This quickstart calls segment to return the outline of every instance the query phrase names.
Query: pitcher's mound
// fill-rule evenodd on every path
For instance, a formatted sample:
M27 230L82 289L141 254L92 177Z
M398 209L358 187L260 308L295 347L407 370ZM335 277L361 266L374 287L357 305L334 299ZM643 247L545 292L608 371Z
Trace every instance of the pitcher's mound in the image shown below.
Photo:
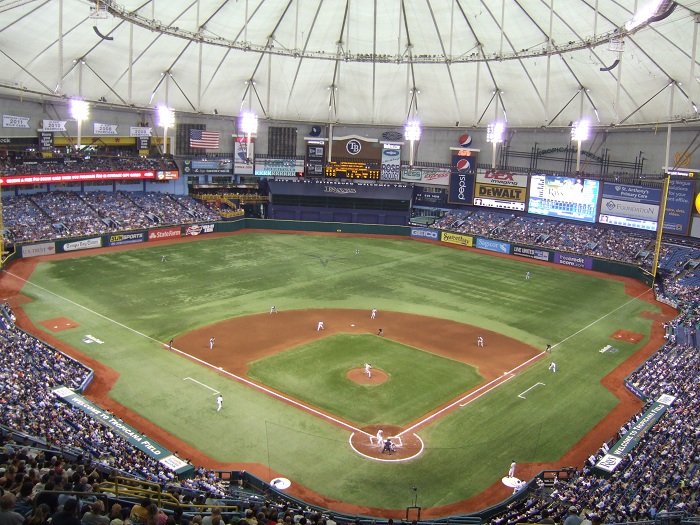
M364 385L378 385L388 380L388 375L383 371L376 369L371 369L371 377L368 377L363 368L356 368L348 371L346 375L348 379L356 383Z

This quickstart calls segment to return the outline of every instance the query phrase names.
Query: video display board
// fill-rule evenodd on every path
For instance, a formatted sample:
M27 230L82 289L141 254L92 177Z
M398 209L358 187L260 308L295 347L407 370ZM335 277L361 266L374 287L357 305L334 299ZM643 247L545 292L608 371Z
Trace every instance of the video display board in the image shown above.
M595 180L538 174L531 176L528 206L528 212L534 214L576 220L593 223L596 221L597 204L600 182Z
M653 231L657 231L662 189L631 185L604 182L603 187L603 196L601 202L599 218L600 223Z

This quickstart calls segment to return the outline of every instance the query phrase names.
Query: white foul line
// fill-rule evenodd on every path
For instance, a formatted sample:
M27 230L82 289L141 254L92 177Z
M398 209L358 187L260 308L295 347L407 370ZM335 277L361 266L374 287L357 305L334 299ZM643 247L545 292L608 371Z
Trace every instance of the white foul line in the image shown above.
M321 418L329 420L352 431L368 435L370 434L331 416L321 412L292 399L250 381L244 378L231 373L173 347L172 350L178 353L217 371L279 399L303 409L316 415ZM162 345L167 344L125 325L117 321L97 312L75 302L67 298L9 272L4 272L12 276L25 283L30 284L42 290L75 306L93 314L105 320L121 327L135 334Z
M194 379L189 377L185 377L187 378L183 378L183 381L189 380L198 384L205 388L206 388L214 392L213 396L214 395L221 393L220 392L213 388L209 387L209 386Z

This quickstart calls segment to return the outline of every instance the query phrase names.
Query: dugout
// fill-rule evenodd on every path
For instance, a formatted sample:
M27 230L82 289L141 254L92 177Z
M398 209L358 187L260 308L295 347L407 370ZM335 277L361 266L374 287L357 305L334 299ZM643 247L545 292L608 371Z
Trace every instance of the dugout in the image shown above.
M407 225L409 221L413 189L408 184L371 183L318 180L278 180L268 181L270 200L267 219L302 221L337 222L372 224Z

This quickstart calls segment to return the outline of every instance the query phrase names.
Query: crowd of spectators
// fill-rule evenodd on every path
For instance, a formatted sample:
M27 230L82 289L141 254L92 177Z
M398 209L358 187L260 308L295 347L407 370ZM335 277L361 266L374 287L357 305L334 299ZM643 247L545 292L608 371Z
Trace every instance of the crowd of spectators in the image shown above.
M662 252L662 267L668 269L656 292L681 307L681 314L667 326L668 343L629 378L631 385L649 399L647 405L664 393L676 399L656 425L643 435L639 444L621 462L610 477L600 476L592 466L609 450L607 442L584 463L569 480L556 480L550 488L542 483L491 520L494 525L561 522L578 515L607 523L652 520L664 513L679 511L697 515L700 495L700 402L698 395L700 356L695 331L700 325L700 307L696 286L683 284L682 279L693 268L690 264L700 251L666 244ZM230 497L230 486L213 472L200 467L192 479L179 480L169 471L99 423L53 396L52 389L59 384L78 389L90 372L86 367L14 327L12 312L6 305L0 312L0 424L35 437L56 450L74 449L85 456L85 464L68 466L58 455L47 459L38 453L31 461L35 485L60 482L39 476L47 466L50 472L58 471L57 461L65 481L80 467L87 486L117 471L161 484L173 492L182 502L199 501L205 493L216 500ZM650 250L651 238L605 228L480 210L442 217L434 227L567 251L577 251L621 261L640 261L639 252ZM115 220L146 210L156 211L158 194L135 199L132 194L95 194L79 200L92 210L101 210L101 218ZM250 525L258 521L299 523L298 515L311 522L311 514L261 506L250 509L244 520ZM22 483L7 477L13 464L6 464L0 472L0 488L22 495ZM39 200L46 215L61 208L52 198ZM641 416L642 411L623 426L617 436L609 436L612 442L625 434ZM177 204L180 198L166 197ZM67 220L63 224L77 224Z
M167 225L182 224L217 220L218 216L213 210L188 196L178 196L157 192L81 192L51 191L26 195L8 196L2 198L5 242L15 243L101 234Z
M0 159L0 176L25 175L71 173L110 172L129 171L149 171L178 170L177 165L170 157L159 157L155 158L121 154L117 156L98 155L82 156L57 156L53 157L33 156L25 156L15 159L6 158Z

